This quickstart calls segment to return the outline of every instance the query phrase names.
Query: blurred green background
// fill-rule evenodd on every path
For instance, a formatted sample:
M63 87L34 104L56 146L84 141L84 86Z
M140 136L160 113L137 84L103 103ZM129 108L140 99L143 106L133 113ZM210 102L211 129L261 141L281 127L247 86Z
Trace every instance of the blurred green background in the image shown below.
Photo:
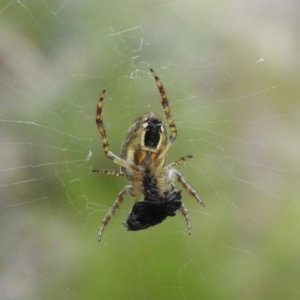
M300 4L296 1L136 1L12 1L2 1L0 5L0 92L1 98L0 121L0 251L1 255L0 274L1 299L265 299L300 299L300 215L299 66ZM142 112L151 111L163 116L159 94L149 71L150 67L156 71L165 86L179 134L169 157L169 163L184 155L193 154L194 158L178 168L207 204L205 209L184 192L183 199L189 212L193 229L192 235L188 236L184 220L179 214L148 230L137 232L127 232L121 222L125 220L134 200L128 196L105 230L101 243L97 243L97 232L102 219L124 185L129 184L125 179L90 173L93 168L118 170L117 166L105 158L95 122L96 103L103 88L107 89L103 116L112 152L117 154L128 128Z

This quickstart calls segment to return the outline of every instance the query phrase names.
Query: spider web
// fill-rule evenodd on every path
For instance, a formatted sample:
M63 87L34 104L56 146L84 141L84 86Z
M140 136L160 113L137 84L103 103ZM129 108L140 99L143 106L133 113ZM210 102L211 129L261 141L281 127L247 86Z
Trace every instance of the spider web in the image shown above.
M300 209L299 170L299 4L295 1L217 1L204 3L171 1L128 2L104 1L23 1L2 1L0 8L1 89L0 136L1 147L0 180L1 263L0 284L2 299L193 299L296 299L300 298L299 277L299 217ZM206 204L205 209L183 191L182 197L191 219L192 235L188 236L184 220L179 214L150 229L137 232L127 232L122 224L133 204L133 200L128 196L104 232L101 243L97 243L97 233L102 219L124 185L128 184L127 179L90 173L93 168L118 170L117 166L105 158L95 122L96 102L103 88L107 89L103 115L111 150L117 154L128 128L141 113L151 110L163 117L159 93L149 71L150 67L154 69L164 84L179 135L167 161L173 161L184 155L193 154L193 159L178 167Z

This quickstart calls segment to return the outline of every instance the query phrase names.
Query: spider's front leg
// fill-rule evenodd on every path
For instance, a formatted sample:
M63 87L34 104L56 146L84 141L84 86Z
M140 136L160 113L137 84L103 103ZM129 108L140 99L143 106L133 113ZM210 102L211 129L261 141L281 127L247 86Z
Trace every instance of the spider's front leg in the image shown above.
M104 126L102 118L102 112L103 102L105 95L106 90L104 89L100 97L97 105L96 116L96 122L98 129L99 132L102 138L103 145L103 149L106 155L109 159L112 159L111 153L109 150L109 145Z
M118 195L118 196L114 203L102 221L102 224L99 230L98 237L98 241L101 241L101 237L104 229L107 225L111 218L119 207L119 206L124 199L125 195L129 194L132 195L133 193L133 187L130 185L128 185L124 187Z
M168 142L164 150L160 153L158 157L158 161L160 161L167 156L168 153L171 147L174 143L176 139L177 135L177 131L176 126L171 116L170 108L168 99L167 98L165 90L163 85L156 73L155 73L153 69L150 69L151 72L155 80L158 89L160 93L162 102L161 103L163 107L169 126L171 133L169 137Z
M124 160L112 153L109 149L109 145L104 125L102 118L102 110L105 93L106 90L104 89L100 97L97 105L96 114L96 125L97 123L98 130L102 138L103 145L103 149L105 153L105 155L115 163L125 168L130 168L134 170L138 170L136 166Z

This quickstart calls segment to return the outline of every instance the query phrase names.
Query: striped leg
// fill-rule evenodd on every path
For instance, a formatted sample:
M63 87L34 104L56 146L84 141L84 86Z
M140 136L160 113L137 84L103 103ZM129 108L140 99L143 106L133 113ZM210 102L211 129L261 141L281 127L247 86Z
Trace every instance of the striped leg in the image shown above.
M110 151L109 150L109 145L104 126L102 118L102 112L103 102L105 94L105 89L104 89L101 95L97 105L96 116L96 122L98 129L99 132L102 138L103 145L103 149L105 153L105 155L115 163L125 168L129 168L134 170L138 170L136 166L135 165L124 160L114 154Z
M192 230L191 231L191 226L188 214L188 212L183 203L182 204L180 208L180 210L182 214L186 221L186 223L188 227L188 235L190 235Z
M171 170L169 169L174 168L176 167L185 161L193 157L192 155L186 155L188 156L184 156L172 163L168 165L164 168L166 171Z
M118 177L122 177L126 175L123 173L112 170L105 169L99 170L93 169L95 170L91 170L93 171L91 172L104 174L108 175L112 175Z
M191 196L195 198L202 206L205 206L205 204L200 198L196 192L186 181L180 172L179 173L176 169L172 169L171 172L174 172L175 177L176 175L177 180Z
M168 100L163 86L159 78L156 74L153 69L150 69L155 80L160 93L161 94L162 104L171 132L170 136L169 137L168 143L165 148L161 153L158 158L158 161L162 160L168 153L175 140L177 136L177 131L176 126L171 117L171 114Z
M128 185L124 187L118 195L118 196L114 203L102 221L102 224L99 230L98 235L98 241L101 241L101 237L104 229L107 225L111 218L114 214L116 210L117 210L124 199L125 195L130 194L131 194L132 188L132 186Z

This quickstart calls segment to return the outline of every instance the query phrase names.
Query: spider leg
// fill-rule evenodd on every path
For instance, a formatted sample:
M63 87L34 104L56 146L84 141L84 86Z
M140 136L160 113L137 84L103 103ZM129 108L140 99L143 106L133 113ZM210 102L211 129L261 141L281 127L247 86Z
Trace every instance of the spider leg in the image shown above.
M156 160L161 161L168 153L171 147L175 141L177 136L177 131L176 126L173 120L172 119L168 100L163 86L159 78L156 74L153 69L150 69L155 80L160 93L161 94L162 104L171 132L170 136L169 137L168 142L165 148L160 154Z
M111 218L119 207L119 206L124 199L124 196L128 194L132 194L132 186L128 185L124 187L118 195L117 198L108 212L102 221L102 224L99 230L98 235L98 241L101 241L101 237L104 229L107 225Z
M105 169L99 170L93 169L95 170L91 170L93 171L91 172L104 174L108 175L112 175L118 177L122 177L126 175L123 173L112 170Z
M196 192L186 181L180 172L175 169L173 169L169 172L171 172L170 177L176 176L177 181L181 184L186 191L193 197L203 206L205 207L205 204L200 198Z
M179 210L180 210L182 214L186 221L186 223L188 227L188 235L190 235L192 230L191 227L190 221L189 219L188 212L183 203L182 204Z
M166 166L164 169L167 171L175 167L176 167L185 161L193 157L192 155L186 155L188 156L184 156L172 163Z
M138 169L135 165L124 160L114 154L110 151L109 150L109 145L107 137L102 118L102 112L103 102L106 90L104 89L100 97L97 105L96 116L96 125L97 123L98 130L102 138L103 145L103 149L105 153L105 155L115 163L123 167L135 170L139 170Z

